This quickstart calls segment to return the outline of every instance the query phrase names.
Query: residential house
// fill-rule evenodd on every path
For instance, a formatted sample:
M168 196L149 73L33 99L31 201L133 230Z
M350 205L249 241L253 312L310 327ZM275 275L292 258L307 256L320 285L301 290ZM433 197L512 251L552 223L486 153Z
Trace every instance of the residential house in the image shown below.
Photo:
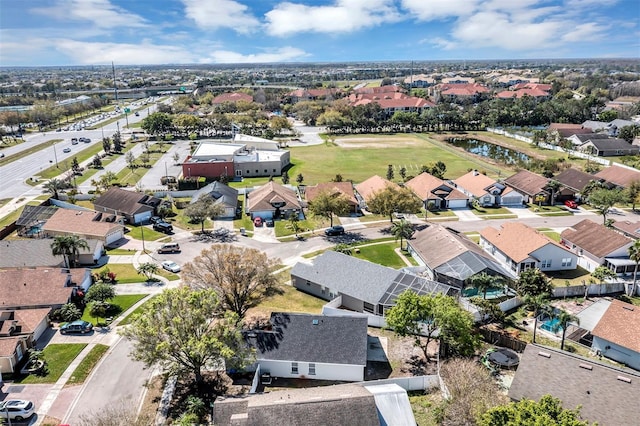
M237 101L249 102L249 103L253 102L253 97L249 94L238 92L232 92L228 93L223 93L213 98L211 102L213 106L231 102L232 103L239 102Z
M621 188L627 188L634 182L640 182L640 171L629 167L625 167L617 165L612 165L604 168L594 175L596 177L604 180Z
M523 195L502 183L483 174L478 172L477 170L473 170L453 181L459 190L473 199L477 200L480 205L484 207L493 206L521 206L523 202Z
M619 130L623 128L623 127L637 125L638 123L628 120L619 119L615 119L608 123L606 129L608 134L613 137L617 137L619 133Z
M564 138L568 138L576 134L588 134L592 133L592 129L583 127L581 124L561 123L552 123L547 127L547 132L554 138L556 142L560 142Z
M503 277L506 282L514 280L516 276L489 255L477 244L464 235L438 224L431 224L430 226L415 233L412 239L407 242L409 251L414 259L421 265L426 266L425 277L464 290L470 278L481 273L486 273L490 275Z
M626 236L635 240L640 238L640 222L633 222L626 220L624 221L614 221L611 225L612 228Z
M432 77L424 74L420 74L418 75L412 75L405 78L403 82L406 86L407 85L412 88L426 88L432 86L436 84L436 80Z
M386 117L390 117L396 112L413 112L420 114L426 109L434 107L434 103L423 98L410 96L400 92L392 92L380 94L353 94L349 96L349 105L353 107L374 103L379 105Z
M73 297L86 293L92 282L91 271L85 268L65 269L41 267L37 268L20 268L0 270L0 292L3 296L2 310L8 310L42 308L49 308L56 309L69 302Z
M454 296L458 294L458 290L446 284L436 282L416 275L373 263L330 250L310 260L301 261L295 264L291 271L292 286L297 289L328 301L333 301L338 298L342 299L340 305L351 311L383 316L386 309L394 306L396 298L405 290L411 290L419 294L425 294L442 293L447 295Z
M200 189L192 196L191 203L192 204L200 200L204 197L210 197L213 201L214 204L219 205L222 209L222 214L217 217L220 218L234 218L239 214L238 209L238 190L222 183L218 181L215 181L210 184Z
M618 274L628 274L634 271L635 263L629 259L628 249L635 241L601 224L585 219L566 229L561 234L561 243L570 250L578 255L578 265L592 272L602 264Z
M259 216L263 219L273 219L288 218L293 215L302 217L302 207L295 191L291 188L270 181L264 185L246 194L245 212L250 215L252 219Z
M410 188L420 199L423 203L424 208L428 209L432 207L436 209L461 208L467 208L470 197L447 183L445 181L425 172L421 174L406 182L406 186Z
M457 84L460 85L473 84L475 83L475 79L471 77L456 75L451 76L442 78L441 83L444 84L453 85Z
M514 74L509 74L505 75L500 75L493 79L493 83L497 86L508 87L516 85L526 85L530 83L537 83L540 79Z
M505 184L524 196L524 203L538 203L540 198L542 204L549 204L551 195L547 187L549 179L537 174L524 169L504 180Z
M581 124L583 128L588 128L592 130L594 132L606 131L607 129L608 124L607 122L588 120ZM604 135L607 136L608 138L608 135Z
M22 360L26 356L28 349L33 347L37 341L48 328L49 324L49 320L50 308L43 308L39 309L0 310L0 374L5 373L16 373L16 367Z
M574 146L575 149L578 149L587 142L591 140L605 139L609 139L609 135L602 133L587 133L583 134L574 134L567 138Z
M527 89L531 89L540 90L545 92L549 92L553 89L551 84L547 84L531 81L529 82L521 82L514 85L509 88L513 90Z
M313 200L319 195L323 193L327 193L334 197L342 196L346 199L349 205L349 212L356 215L359 211L359 203L355 195L355 193L352 182L347 181L341 182L330 182L320 183L314 186L306 186L304 190L305 198L309 203L313 203Z
M561 188L556 199L561 202L570 199L576 199L580 200L582 197L581 195L586 186L592 181L599 181L604 183L604 180L575 168L567 168L553 178L561 184Z
M564 351L535 344L528 344L523 353L508 394L511 399L518 401L525 399L539 400L543 395L550 395L560 400L565 409L574 409L580 405L581 418L602 426L636 425L640 414L636 400L640 390L640 374L628 369L624 370Z
M19 217L16 221L16 225L18 229L18 234L22 237L40 237L42 230L42 226L58 209L57 207L48 205L40 205L34 206L26 204L24 207Z
M94 206L95 210L117 216L123 216L128 223L135 224L146 223L155 213L157 208L160 204L161 200L153 196L138 192L125 190L117 187L111 187L109 190L99 196L94 202Z
M245 340L256 352L256 361L253 367L259 367L261 374L269 374L273 377L284 378L300 378L322 380L361 381L365 379L367 359L367 321L366 317L340 316L329 316L306 314L275 312L271 314L268 330L253 330L244 333Z
M476 102L487 96L490 91L487 87L477 83L443 83L434 87L434 96L438 101L449 102Z
M414 426L416 423L406 390L395 384L376 384L371 382L304 388L293 388L278 391L230 397L217 397L213 407L213 420L216 425L227 426L249 425L262 426L278 425L283 426L318 425L383 426L387 425L402 426Z
M593 340L591 348L595 351L603 356L621 363L636 370L640 370L640 332L640 307L614 299L613 299L604 314L591 333Z
M124 237L124 226L116 221L116 215L93 211L85 210L75 210L59 208L54 215L50 217L42 227L42 235L50 237L75 235L87 240L96 240L101 243L93 245L93 253L97 255L102 252L103 247L112 245Z
M506 268L518 274L529 268L537 268L544 272L567 270L575 270L577 266L577 255L542 233L522 223L516 222L507 222L502 224L499 230L488 226L480 232L480 244L482 248L499 260Z
M402 92L402 88L398 85L394 85L374 86L367 86L359 87L353 90L353 93L360 95L366 95L385 94L397 92Z
M355 195L359 202L360 209L366 209L367 202L376 194L389 186L395 189L399 190L401 187L397 184L381 177L377 175L375 175L356 185L355 186L356 193Z
M53 239L35 239L33 240L4 240L0 241L0 269L15 268L50 267L60 267L64 266L64 261L63 256L57 256L53 255L51 246ZM81 265L95 265L101 257L104 249L103 241L94 239L87 239L88 248L79 250L79 255L76 261Z
M625 140L617 138L597 138L595 139L590 139L580 146L580 150L600 157L632 155L637 155L640 151L639 147L629 143Z

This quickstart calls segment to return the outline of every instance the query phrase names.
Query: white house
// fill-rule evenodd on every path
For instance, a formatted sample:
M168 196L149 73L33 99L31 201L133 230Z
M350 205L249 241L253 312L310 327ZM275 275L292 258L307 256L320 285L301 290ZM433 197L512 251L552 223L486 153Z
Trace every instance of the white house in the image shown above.
M255 369L259 364L261 374L269 374L273 377L349 381L364 381L367 361L367 321L366 317L332 316L277 312L272 314L270 319L271 325L269 329L245 332L245 338L249 345L256 349L256 358Z
M593 337L592 346L592 350L597 351L604 356L621 363L636 370L640 370L640 335L638 331L640 328L640 307L614 299L611 303L598 323L591 333Z
M499 230L488 226L480 232L480 245L506 267L517 274L529 268L537 268L544 272L549 271L572 270L577 268L577 256L566 248L538 231L521 223L509 222L503 224Z

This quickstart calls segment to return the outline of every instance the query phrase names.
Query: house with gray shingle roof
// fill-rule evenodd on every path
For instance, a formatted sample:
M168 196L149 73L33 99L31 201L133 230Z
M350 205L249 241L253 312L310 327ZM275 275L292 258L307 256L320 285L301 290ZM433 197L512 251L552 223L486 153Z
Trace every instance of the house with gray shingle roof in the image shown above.
M292 285L297 289L328 301L341 297L341 305L347 309L356 312L362 312L379 316L384 316L385 310L393 306L397 297L405 290L411 290L419 294L428 294L441 293L453 296L458 294L458 289L446 284L433 281L416 275L373 263L333 251L327 251L310 261L298 262L291 270Z
M222 207L223 209L223 214L218 217L221 218L232 218L236 217L238 206L238 190L222 183L218 181L214 181L214 182L200 189L192 196L191 203L192 204L201 199L203 196L210 196L214 203Z
M256 352L255 369L259 365L262 374L269 374L274 377L348 381L364 381L367 361L367 319L363 316L332 316L279 312L271 313L269 328L262 330L252 330L244 333L245 340Z
M631 144L625 140L617 138L595 138L587 140L583 145L579 147L581 151L602 157L632 155L637 155L640 151L639 147Z
M591 333L593 337L592 345L592 349L606 357L612 359L636 370L640 370L640 329L640 307L614 299L609 306Z
M524 399L538 400L543 396L548 394L561 400L564 408L571 409L581 406L581 417L602 426L634 425L638 423L640 411L637 401L640 390L640 374L634 370L617 368L597 362L591 359L572 354L568 352L535 344L528 344L523 354L508 394L511 399L518 401Z
M51 246L53 239L30 239L28 240L4 240L0 241L0 269L22 267L38 267L42 266L59 267L63 266L64 261L62 256L53 256ZM104 247L103 242L95 239L86 239L88 249L79 249L78 263L82 265L95 265L101 257Z

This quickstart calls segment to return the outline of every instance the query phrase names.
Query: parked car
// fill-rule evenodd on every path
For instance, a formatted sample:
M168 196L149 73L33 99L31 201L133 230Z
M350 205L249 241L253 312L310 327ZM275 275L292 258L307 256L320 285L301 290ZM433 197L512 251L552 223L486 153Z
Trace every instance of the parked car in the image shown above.
M158 222L163 221L161 220L163 219L158 216L153 216L149 219L150 223L154 224Z
M162 262L162 268L166 270L175 273L180 272L181 270L180 266L176 263L172 261L167 260Z
M260 217L255 217L253 221L254 222L254 226L258 227L262 227L263 223L262 218Z
M158 249L158 253L177 253L181 251L181 249L178 243L165 243L159 248Z
M34 414L34 406L33 402L26 400L7 400L0 403L0 418L21 421L30 417Z
M91 332L93 328L92 324L86 321L82 320L79 320L67 323L60 326L60 334L74 334L76 333L83 334Z
M71 148L69 147L67 147L63 149L64 154L65 153L69 153L71 152Z
M578 207L577 203L573 200L566 200L564 203L566 207L570 208L571 209L577 209Z
M154 230L166 233L170 233L174 230L171 224L161 220L159 221L158 221L153 224L153 228Z
M274 225L274 220L272 219L266 219L265 221L265 225L268 227L273 227Z
M342 235L345 233L344 227L339 225L335 225L331 227L326 229L325 230L325 235L329 236L333 236Z

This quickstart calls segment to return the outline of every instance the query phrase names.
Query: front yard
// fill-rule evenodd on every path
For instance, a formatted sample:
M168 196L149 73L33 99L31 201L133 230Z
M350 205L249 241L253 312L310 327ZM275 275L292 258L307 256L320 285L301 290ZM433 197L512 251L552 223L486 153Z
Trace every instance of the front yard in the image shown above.
M46 361L48 370L47 374L40 376L33 374L16 378L15 383L26 384L34 384L55 383L72 362L86 346L86 344L74 343L76 344L50 344L46 346L42 352L42 358Z

